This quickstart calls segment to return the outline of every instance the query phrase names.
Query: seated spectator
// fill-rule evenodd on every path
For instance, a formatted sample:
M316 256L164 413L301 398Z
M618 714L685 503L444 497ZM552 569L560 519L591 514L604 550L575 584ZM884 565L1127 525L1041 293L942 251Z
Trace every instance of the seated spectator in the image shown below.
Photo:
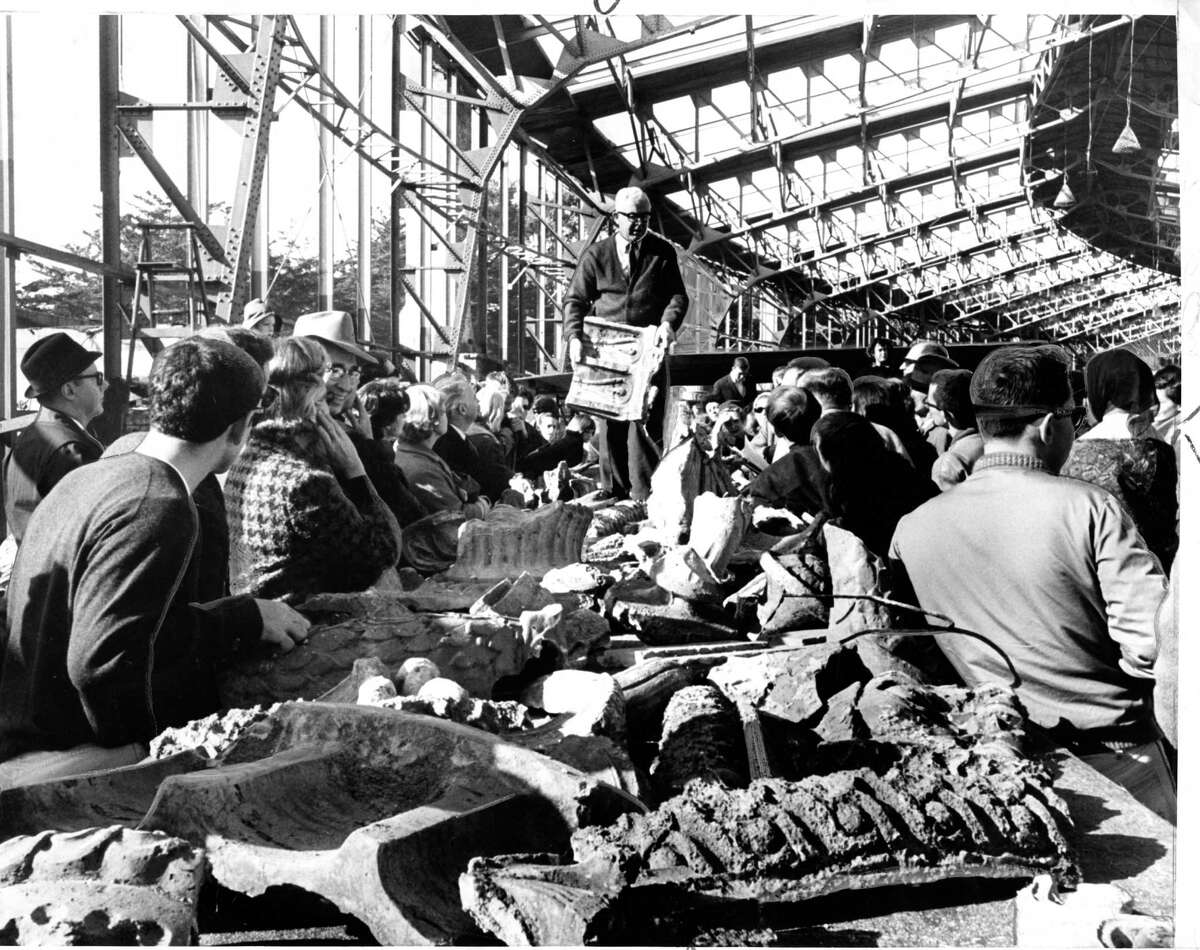
M841 368L832 366L805 370L797 385L814 396L823 414L835 412L852 412L853 396L852 382L848 373ZM912 460L897 434L885 425L872 421L873 426L887 448L899 455L911 464Z
M915 471L923 477L928 477L937 455L935 450L919 433L911 415L905 411L905 405L897 387L891 385L889 380L879 376L865 375L853 381L852 394L853 411L865 417L874 424L895 434L903 448L903 453L913 465Z
M56 332L40 338L29 349L21 361L21 371L30 383L24 395L38 401L40 407L34 422L18 433L4 464L4 506L8 530L19 546L29 518L39 503L68 472L99 459L105 447L87 428L103 412L102 403L106 386L104 374L96 368L102 353L87 350L64 332Z
M1152 375L1158 401L1158 408L1153 421L1153 427L1160 438L1175 449L1178 458L1179 428L1181 397L1181 372L1178 366L1169 365L1160 369Z
M468 502L468 492L443 458L434 451L434 444L447 430L448 422L445 410L445 398L441 391L423 384L409 386L410 407L405 415L395 447L396 463L404 473L410 485L426 506L435 512L447 511L462 514L468 518L483 518L491 507L486 498Z
M767 461L772 457L776 437L773 427L767 418L767 408L771 393L758 393L753 403L751 413L747 420L746 431L749 438L748 444Z
M749 361L743 356L739 356L734 359L729 373L716 381L712 388L714 399L719 403L734 402L744 409L748 409L752 402L755 388L749 379Z
M435 386L443 395L446 427L443 433L433 444L433 449L447 464L467 491L470 500L474 500L482 491L478 475L481 464L474 446L466 439L466 432L478 417L478 405L473 386L466 378L456 375L444 378Z
M205 604L205 619L239 639L257 638L259 629L281 611L299 619L289 607L272 600L255 600L247 595L231 596L228 516L223 490L216 474L211 473L200 481L191 495L197 511L197 535L188 570L168 609L159 637L163 652L152 673L155 707L175 709L175 726L207 715L219 706L214 666L194 637L195 631L187 616L196 604ZM257 362L266 380L266 368L274 352L271 340L260 332L235 325L211 325L200 330L193 338L216 340L236 346ZM105 449L103 459L135 451L149 435L145 431L128 432ZM260 411L251 418L257 422L263 408L269 408L275 392L267 388Z
M414 491L395 462L395 443L409 405L408 384L395 377L377 378L365 384L358 390L358 403L371 426L373 439L368 442L361 441L350 433L368 475L381 498L393 513L401 527L405 527L432 512Z
M482 494L496 503L507 489L514 471L505 458L510 455L501 439L501 434L506 431L503 426L505 398L501 389L484 385L478 393L478 417L467 430L467 440L473 448L478 459L478 466L473 474L480 485ZM510 430L507 434L510 441L512 437Z
M210 678L216 667L264 641L287 650L307 636L307 621L283 605L242 600L225 612L179 600L194 589L196 517L191 495L207 476L224 471L241 452L265 387L262 372L250 356L226 342L191 338L160 351L150 375L150 430L135 451L100 460L67 474L34 511L14 568L0 683L0 786L6 787L132 764L146 756L148 743L164 728L193 715L194 684L177 679L174 691L163 678L167 670ZM175 627L162 636L167 617Z
M977 429L974 408L970 400L970 385L972 374L969 370L947 369L936 372L932 377L926 404L936 422L944 422L952 438L946 451L932 465L931 477L940 490L946 491L966 479L983 453L983 440Z
M822 465L827 473L826 500L832 522L857 535L872 553L882 558L887 556L893 533L900 518L937 494L937 489L929 479L920 477L909 464L887 449L872 424L865 418L852 411L825 412L813 427L812 438Z
M814 448L810 443L811 430L820 414L817 402L798 387L781 385L769 394L766 417L776 434L777 444L785 447L784 452L750 483L748 494L758 504L776 508L785 508L796 514L815 515L826 509L825 489L827 477Z
M1147 364L1131 352L1117 349L1095 355L1085 367L1088 408L1096 424L1076 440L1061 474L1098 485L1116 496L1133 520L1149 548L1161 561L1164 571L1168 573L1178 547L1176 521L1178 510L1176 457L1171 447L1159 439L1149 420L1154 403L1152 372Z
M583 431L589 427L594 433L594 423L588 415L576 414L566 426L556 409L549 412L549 406L542 404L543 411L536 415L536 426L545 444L540 448L526 455L519 463L519 471L534 483L546 472L555 469L560 462L565 461L571 467L581 464L585 457Z
M319 342L302 336L283 340L268 367L269 384L277 393L270 417L254 425L245 451L230 470L225 489L229 521L231 556L231 587L235 592L282 599L296 603L315 593L365 590L396 564L399 553L399 525L367 477L363 464L345 428L332 417L324 398L329 362Z
M727 462L740 459L739 451L746 443L745 426L745 414L741 405L733 400L720 404L710 439L711 447L716 459Z
M814 369L823 369L831 366L825 359L813 356L801 356L792 359L786 365L783 373L777 385L786 385L793 386L797 385L800 378L808 371Z
M914 405L915 424L918 430L935 450L935 456L943 453L951 440L947 427L938 424L930 414L925 404L933 374L942 369L958 368L953 360L935 353L929 353L919 357L912 365L910 371L903 376L910 388Z
M938 636L936 642L968 686L990 683L1014 684L1017 695L1032 720L1150 808L1173 820L1175 797L1150 706L1156 653L1155 614L1166 591L1165 576L1116 497L1095 485L1058 475L1073 445L1075 406L1068 380L1068 356L1059 346L1004 346L987 354L972 376L971 392L985 449L970 478L905 517L896 530L890 555L900 599L916 596L919 605L982 637Z
M858 376L874 376L888 378L899 375L897 371L891 364L891 342L884 337L876 337L866 349L868 365Z

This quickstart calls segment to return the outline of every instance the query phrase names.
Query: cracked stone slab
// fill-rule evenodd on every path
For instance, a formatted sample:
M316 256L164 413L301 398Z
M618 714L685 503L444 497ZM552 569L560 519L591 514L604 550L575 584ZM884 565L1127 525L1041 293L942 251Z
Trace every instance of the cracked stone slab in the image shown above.
M96 819L106 809L120 808L122 824L180 837L205 850L214 880L234 891L257 896L273 885L290 884L318 894L363 921L383 944L445 943L474 935L474 925L458 903L456 879L472 856L512 852L565 850L572 832L593 822L607 823L623 812L644 808L637 799L549 757L464 725L374 706L288 702L251 719L219 759L211 763L191 753L90 776L6 790L0 798L0 835Z

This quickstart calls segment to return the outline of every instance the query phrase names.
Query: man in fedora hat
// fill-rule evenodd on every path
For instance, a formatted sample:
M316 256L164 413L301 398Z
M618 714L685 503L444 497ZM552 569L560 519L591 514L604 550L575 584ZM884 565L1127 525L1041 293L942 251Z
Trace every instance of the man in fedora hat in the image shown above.
M19 545L31 514L53 487L69 472L100 457L104 447L87 429L88 424L102 413L106 385L103 373L97 369L96 362L102 353L87 350L66 333L56 332L40 338L28 350L21 363L21 371L29 382L25 397L37 399L41 407L34 422L19 433L4 466L4 504L9 532Z
M292 336L313 338L325 349L330 365L325 377L326 401L332 415L352 429L358 429L367 439L371 437L369 421L356 403L362 364L375 365L378 361L361 346L356 336L353 318L348 312L331 310L304 314L297 318Z

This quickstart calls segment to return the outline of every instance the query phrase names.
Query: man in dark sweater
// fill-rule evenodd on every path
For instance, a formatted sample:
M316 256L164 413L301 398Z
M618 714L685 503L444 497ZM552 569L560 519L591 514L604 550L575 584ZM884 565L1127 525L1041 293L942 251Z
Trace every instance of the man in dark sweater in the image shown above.
M176 609L176 601L196 590L193 553L198 518L191 494L208 475L225 471L241 451L264 390L263 372L249 355L225 342L192 338L161 351L151 372L150 432L134 452L99 461L65 476L33 514L13 570L0 679L0 787L135 763L164 724L179 721L169 687L158 678L161 671L179 670L179 695L192 695L185 678L195 675L198 664L215 664L260 640L288 649L307 636L307 622L287 606L269 601L243 601L227 613ZM174 619L170 630L163 629L166 616Z
M617 234L588 248L581 257L564 300L564 335L572 365L579 362L585 348L584 317L592 312L599 319L641 327L657 326L656 345L668 351L687 311L688 300L674 248L668 242L648 232L651 200L639 187L621 188L613 200ZM651 476L660 456L656 442L661 442L665 409L665 371L654 378L660 392L644 424L598 418L601 485L606 492L639 500L648 498Z
M749 410L754 399L754 389L748 379L749 362L744 356L739 356L734 359L730 372L716 381L712 388L713 397L718 403L735 402L744 410Z

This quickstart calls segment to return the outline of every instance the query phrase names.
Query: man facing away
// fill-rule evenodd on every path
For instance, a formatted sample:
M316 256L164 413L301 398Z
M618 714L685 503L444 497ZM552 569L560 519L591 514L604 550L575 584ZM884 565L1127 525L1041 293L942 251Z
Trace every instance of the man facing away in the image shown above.
M180 662L179 652L198 651L207 663L218 664L261 639L287 649L307 636L307 621L284 605L260 600L261 628L257 636L245 636L243 626L214 623L199 605L186 612L173 609L179 592L187 589L198 520L191 494L208 475L226 471L242 449L265 388L262 371L249 355L229 343L192 337L160 352L151 371L150 431L135 451L99 461L65 476L34 513L14 565L0 672L0 787L134 763L145 755L147 744L178 712L168 706L172 691L157 677L160 670L180 669L182 675L195 675L195 664ZM187 613L194 622L187 637L178 628ZM173 617L171 631L162 631L166 616ZM189 684L180 683L179 694L190 694Z
M948 616L958 626L985 637L990 643L950 633L937 637L938 644L968 686L990 681L1013 682L1012 666L1020 680L1016 690L1031 719L1153 810L1174 820L1174 795L1150 705L1156 649L1154 618L1167 586L1160 567L1115 497L1090 483L1057 476L1073 445L1075 409L1065 352L1054 346L1012 346L993 351L979 365L969 387L985 449L967 480L916 509L899 522L890 550L902 594L905 575L921 608Z
M4 501L8 530L19 545L31 514L56 484L69 472L100 457L104 446L86 429L90 422L102 413L106 385L103 372L97 369L96 362L102 354L87 350L65 333L58 331L40 339L31 346L21 363L21 370L30 383L25 397L37 399L41 407L34 422L18 435L4 466Z
M649 233L650 199L640 188L630 187L618 191L613 202L617 234L591 245L582 255L564 299L564 335L572 365L578 364L585 347L584 319L591 311L599 319L641 327L657 326L656 345L668 350L686 313L688 301L674 248L666 241ZM665 372L661 370L654 380L660 392L645 423L598 419L601 489L614 495L642 500L649 496L650 480L660 455L655 443L662 439L665 399Z

